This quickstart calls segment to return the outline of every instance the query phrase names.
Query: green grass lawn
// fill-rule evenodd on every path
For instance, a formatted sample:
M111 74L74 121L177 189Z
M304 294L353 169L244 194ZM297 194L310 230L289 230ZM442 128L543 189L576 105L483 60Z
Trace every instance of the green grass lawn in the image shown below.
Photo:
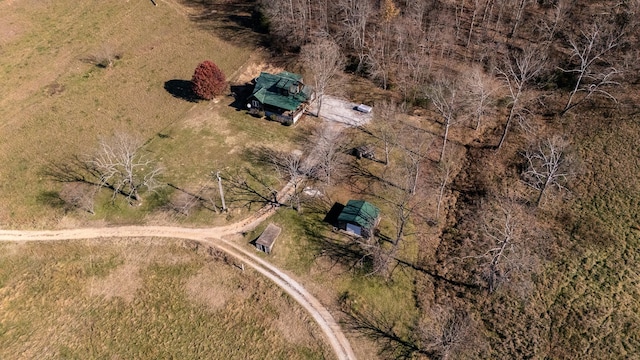
M393 330L401 334L406 334L410 325L414 324L419 314L419 310L416 305L415 292L416 273L400 267L396 268L388 281L371 274L366 261L359 263L360 257L349 253L346 249L355 249L349 245L353 240L345 234L332 231L332 226L322 221L325 213L308 205L301 215L293 209L282 208L275 215L255 230L247 234L242 240L245 244L256 239L271 221L283 229L275 244L273 252L269 255L258 253L273 264L292 273L316 296L333 311L333 315L345 322L343 326L348 331L351 327L350 320L340 307L340 299L347 301L353 310L374 318L382 316L384 321L393 324ZM365 337L357 331L347 332L358 358L376 359L383 358L389 354L379 355L380 344ZM408 237L400 252L408 256L416 245L414 237Z

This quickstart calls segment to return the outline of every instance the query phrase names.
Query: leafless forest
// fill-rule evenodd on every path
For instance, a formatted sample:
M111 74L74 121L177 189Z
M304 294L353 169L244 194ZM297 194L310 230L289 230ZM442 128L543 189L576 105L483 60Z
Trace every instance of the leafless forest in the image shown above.
M636 252L638 238L636 180L638 167L626 165L638 157L637 142L640 1L496 0L263 0L257 5L253 23L268 33L271 51L300 56L322 93L330 93L336 64L352 78L368 78L376 89L375 122L361 130L376 149L376 163L334 166L331 182L343 175L356 189L387 204L394 227L387 239L364 240L357 251L371 258L371 273L390 280L394 271L415 271L415 301L421 315L412 323L401 326L384 315L351 306L350 298L341 299L350 326L380 343L383 355L395 358L550 358L567 359L636 357L640 348ZM402 250L407 238L418 243L415 257ZM363 94L346 94L364 101Z

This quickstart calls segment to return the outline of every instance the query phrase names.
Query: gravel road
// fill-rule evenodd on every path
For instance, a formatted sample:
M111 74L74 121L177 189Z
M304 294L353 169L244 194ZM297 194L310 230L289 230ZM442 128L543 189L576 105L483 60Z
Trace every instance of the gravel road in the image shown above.
M186 228L170 226L128 226L93 228L82 228L63 230L29 231L15 230L0 230L0 241L18 242L25 241L58 241L79 239L152 237L161 238L187 239L196 241L219 248L251 267L278 285L304 308L308 311L321 328L327 340L340 360L356 359L352 349L340 326L326 308L298 282L271 264L234 243L223 239L224 236L240 233L254 228L277 210L278 205L268 205L250 217L239 222L221 227L207 228ZM289 183L280 193L279 201L284 199L293 185Z

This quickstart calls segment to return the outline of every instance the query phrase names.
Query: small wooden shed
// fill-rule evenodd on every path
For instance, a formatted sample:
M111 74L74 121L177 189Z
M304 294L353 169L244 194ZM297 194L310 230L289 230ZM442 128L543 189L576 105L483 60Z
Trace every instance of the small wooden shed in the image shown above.
M255 243L256 248L261 251L266 252L264 253L270 254L273 248L275 242L281 231L281 228L271 223L267 227L263 232L258 238Z

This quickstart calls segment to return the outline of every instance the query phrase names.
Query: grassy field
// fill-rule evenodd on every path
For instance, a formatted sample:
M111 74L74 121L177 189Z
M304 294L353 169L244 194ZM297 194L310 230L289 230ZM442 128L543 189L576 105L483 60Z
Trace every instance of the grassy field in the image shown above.
M636 179L640 170L637 160L639 155L636 138L640 131L637 120L632 117L623 116L613 121L602 120L583 128L576 140L577 154L582 162L580 175L576 182L574 192L580 196L572 206L573 221L577 224L572 230L570 254L558 267L557 272L565 275L563 285L554 293L555 297L551 307L558 315L553 335L556 349L575 353L582 352L592 358L632 358L637 356L637 349L640 344L640 332L638 327L640 310L637 300L640 296L637 284L638 265L639 223L637 208L640 201L640 184Z
M80 241L57 243L0 244L0 359L56 358L79 359L99 358L148 359L185 359L204 358L227 359L315 359L331 358L332 354L325 345L321 333L309 316L273 284L248 268L242 272L221 254L215 256L205 255L204 249L180 241L127 239L115 241Z
M96 147L99 138L118 132L132 133L148 141L145 149L164 166L165 181L184 188L196 188L206 181L212 170L248 167L242 156L247 145L271 142L286 143L296 135L295 130L250 117L229 106L234 98L224 97L215 102L194 103L173 95L165 89L166 82L190 80L194 68L201 60L210 59L217 63L231 80L237 77L255 49L251 43L225 42L216 37L217 27L225 27L215 19L192 22L200 10L175 1L161 2L156 8L148 1L109 3L65 1L2 1L0 5L0 87L0 186L0 224L5 227L49 227L57 225L65 215L62 210L53 208L43 201L47 192L58 191L60 186L41 174L43 169L49 162L64 161L72 156L91 153ZM151 208L134 211L118 206L114 209L99 206L93 220L106 219L113 222L140 221ZM107 56L113 59L113 65L102 69L92 61Z
M50 199L62 186L42 174L47 164L92 152L99 138L118 132L134 133L147 141L144 149L165 168L163 182L194 192L208 182L212 170L231 171L252 167L246 153L252 145L294 146L301 133L308 132L304 125L291 128L251 117L229 106L234 100L227 96L212 102L193 103L165 89L167 82L189 80L197 63L208 58L218 64L230 80L238 79L247 63L260 62L252 42L221 41L217 30L228 27L215 18L197 18L202 9L188 2L160 1L156 8L148 1L101 3L86 1L0 1L0 120L0 227L22 228L71 227L89 223L147 223L185 222L212 225L244 215L235 211L217 218L211 210L196 212L187 218L176 217L156 209L173 194L170 187L146 198L143 207L131 207L121 200L112 204L106 191L98 196L95 216L79 211L69 213ZM75 242L55 244L0 245L0 358L76 358L187 358L290 359L329 358L320 333L304 311L272 284L250 270L241 273L236 268L184 248L181 242L171 242L167 245L145 241L122 242ZM96 66L95 61L105 57L114 60L108 67Z

